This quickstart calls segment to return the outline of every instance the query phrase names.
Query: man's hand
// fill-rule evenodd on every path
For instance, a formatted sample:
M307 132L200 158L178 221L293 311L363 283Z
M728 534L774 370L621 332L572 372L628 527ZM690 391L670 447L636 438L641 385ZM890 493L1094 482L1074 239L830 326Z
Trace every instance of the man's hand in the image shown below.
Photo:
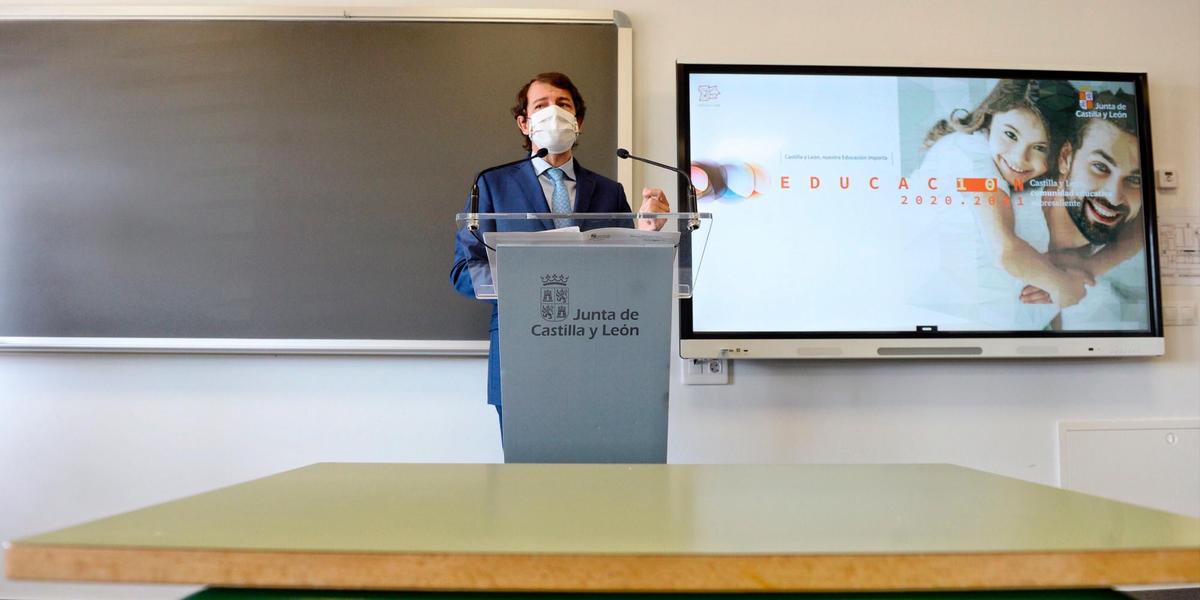
M1095 286L1095 279L1088 272L1074 268L1068 268L1060 272L1056 282L1055 289L1045 290L1033 285L1025 285L1020 294L1020 302L1027 304L1048 304L1053 303L1064 309L1079 303L1086 295L1087 291L1085 286Z
M664 191L658 188L643 188L642 193L643 200L640 207L639 212L665 213L670 211L670 206ZM661 230L666 223L666 219L637 219L637 226L638 230L655 231Z
M1088 272L1074 268L1067 268L1065 272L1064 282L1055 300L1060 309L1064 309L1079 303L1086 295L1087 291L1085 286L1095 286L1095 279Z

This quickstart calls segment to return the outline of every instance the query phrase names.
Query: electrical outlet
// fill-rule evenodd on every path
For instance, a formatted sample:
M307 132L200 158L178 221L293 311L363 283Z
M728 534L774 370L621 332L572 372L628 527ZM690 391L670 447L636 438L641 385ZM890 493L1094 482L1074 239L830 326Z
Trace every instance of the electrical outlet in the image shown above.
M1178 186L1178 172L1172 168L1163 168L1156 171L1156 182L1159 189L1176 189Z
M729 362L725 359L694 359L684 358L681 363L682 384L691 385L716 385L729 383Z

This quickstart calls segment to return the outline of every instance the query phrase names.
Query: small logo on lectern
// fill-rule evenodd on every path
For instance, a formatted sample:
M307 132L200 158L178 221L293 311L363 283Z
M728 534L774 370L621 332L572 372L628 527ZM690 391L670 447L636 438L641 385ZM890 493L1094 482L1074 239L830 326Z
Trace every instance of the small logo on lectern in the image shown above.
M570 276L562 274L546 274L541 277L543 285L540 290L541 298L541 314L544 321L553 322L565 321L569 313L569 289L566 285Z

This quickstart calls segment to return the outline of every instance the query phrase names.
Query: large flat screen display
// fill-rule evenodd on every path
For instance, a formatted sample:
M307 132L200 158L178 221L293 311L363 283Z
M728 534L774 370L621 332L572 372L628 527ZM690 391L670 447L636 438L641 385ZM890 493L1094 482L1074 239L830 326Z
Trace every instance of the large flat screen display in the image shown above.
M1144 74L940 69L847 68L679 64L677 70L680 166L691 173L702 211L713 213L713 223L698 271L694 297L681 304L681 355L697 357L1064 356L1161 354L1163 346L1155 246L1153 172Z

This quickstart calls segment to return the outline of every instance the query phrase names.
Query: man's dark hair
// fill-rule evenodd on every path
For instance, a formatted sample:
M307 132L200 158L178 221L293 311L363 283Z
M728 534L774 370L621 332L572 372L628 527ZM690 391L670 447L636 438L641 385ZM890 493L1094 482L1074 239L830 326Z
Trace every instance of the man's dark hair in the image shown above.
M586 113L586 105L579 91L567 75L559 72L545 72L537 75L517 91L515 103L511 110L513 117L527 117L528 91L532 84L536 82L547 84L566 91L571 95L575 108L575 116L578 121L583 121ZM523 146L526 151L530 151L532 147L529 137L522 135Z

